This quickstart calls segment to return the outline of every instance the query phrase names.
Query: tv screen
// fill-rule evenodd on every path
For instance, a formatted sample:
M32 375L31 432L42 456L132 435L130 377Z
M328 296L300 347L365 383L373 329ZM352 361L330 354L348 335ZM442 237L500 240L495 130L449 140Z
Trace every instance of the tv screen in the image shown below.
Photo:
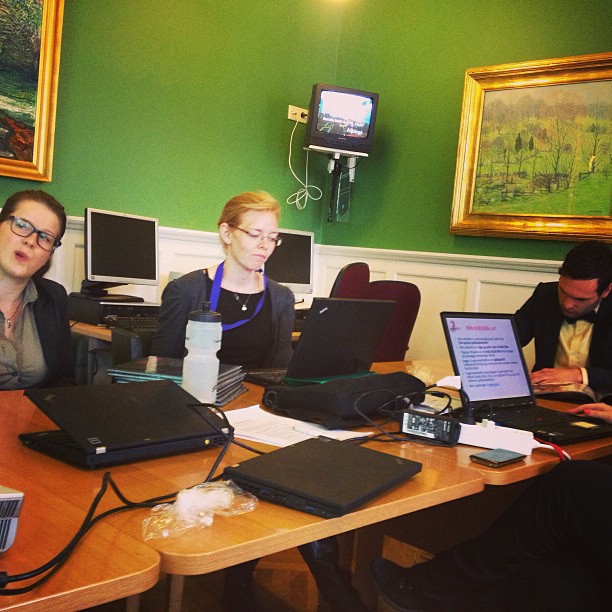
M367 156L371 149L378 103L378 94L354 89L316 83L313 87L306 132L306 147L323 152L337 152L351 156Z
M85 208L85 280L84 285L93 288L98 287L102 291L107 287L126 284L155 285L159 283L158 264L158 219L91 208Z
M282 239L282 244L275 248L265 265L264 272L270 278L288 287L295 293L313 293L313 268L314 232L280 229L279 234Z

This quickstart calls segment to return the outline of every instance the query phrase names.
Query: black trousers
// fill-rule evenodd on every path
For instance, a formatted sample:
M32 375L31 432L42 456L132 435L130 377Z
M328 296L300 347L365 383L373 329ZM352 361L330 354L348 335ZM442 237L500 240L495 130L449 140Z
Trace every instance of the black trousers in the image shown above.
M312 542L298 547L315 580L319 592L332 612L364 612L368 609L363 604L357 591L352 587L350 574L341 569L339 565L339 548L335 536ZM225 570L225 577L224 600L226 609L241 612L256 610L255 595L252 586L252 576L258 559L230 567Z
M493 525L479 536L440 553L434 558L409 570L410 581L418 586L432 610L456 611L471 610L543 610L568 611L609 609L612 599L612 465L590 461L566 461L558 465L549 473L539 477Z

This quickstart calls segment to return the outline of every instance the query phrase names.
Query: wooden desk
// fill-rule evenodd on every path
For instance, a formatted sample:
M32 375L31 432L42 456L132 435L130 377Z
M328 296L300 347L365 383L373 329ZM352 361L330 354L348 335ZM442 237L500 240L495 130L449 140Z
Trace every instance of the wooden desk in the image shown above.
M529 457L522 461L500 468L489 468L470 461L468 456L480 449L476 447L461 444L454 447L438 447L415 443L419 445L421 451L446 460L454 464L475 469L481 473L486 485L506 485L526 480L552 469L559 461L558 455L552 449L535 449ZM443 360L425 360L417 362L388 362L376 364L375 369L381 373L403 371L413 373L419 369L433 373L437 381L451 372L450 362ZM569 445L566 449L574 459L597 459L612 454L612 437ZM573 405L549 400L537 400L541 405L563 411Z
M0 471L2 484L24 492L24 503L20 517L15 541L11 548L0 556L2 570L14 575L35 569L45 563L62 550L76 532L84 519L86 511L100 486L102 472L84 472L32 452L21 445L17 438L18 433L52 427L51 423L18 391L1 391L0 396L0 409L3 424L0 430ZM155 585L159 576L159 555L142 541L138 534L130 534L103 520L85 536L73 554L59 571L41 586L26 594L0 597L0 610L20 610L70 612L141 593ZM9 584L7 589L24 587L29 581Z
M439 509L448 521L448 509L454 500L471 499L485 491L485 482L503 484L526 479L553 467L559 460L551 452L537 451L525 462L497 470L469 463L470 447L441 448L414 442L391 444L369 442L369 447L421 462L424 469L416 477L380 496L356 511L339 518L324 519L261 501L254 512L230 518L216 517L212 528L195 530L177 538L142 542L141 525L149 510L129 511L110 517L92 531L68 565L32 594L11 598L24 608L40 604L47 598L57 600L64 610L70 610L74 588L79 590L89 606L137 592L155 581L157 552L161 570L174 576L173 582L179 602L183 576L206 573L322 538L386 524L405 516L404 522L431 509ZM18 433L51 427L50 423L19 391L0 392L0 408L4 424L0 431L0 463L3 467L3 484L26 492L25 505L36 509L35 519L22 517L15 544L3 558L3 568L11 573L21 571L17 552L38 548L44 558L52 556L50 549L56 541L50 535L42 537L30 526L44 517L46 508L53 508L58 521L83 513L100 487L102 472L81 470L22 447L17 438ZM213 448L205 451L146 461L112 468L113 477L127 498L137 501L191 487L205 478L217 454ZM570 450L575 457L592 458L611 453L612 439L573 446ZM263 392L260 387L250 386L249 391L230 404L229 408L240 408L258 403ZM243 460L253 455L234 445L224 459L222 466ZM108 561L106 583L94 574L100 570L83 561L93 557ZM377 365L379 371L413 370L414 364L401 362ZM114 539L123 545L103 554L104 546ZM77 527L69 520L63 533L72 533ZM134 561L140 570L127 572L128 561ZM130 549L130 559L123 559L123 551ZM65 540L58 537L56 547L60 548ZM0 607L9 602L0 598ZM105 504L116 504L112 497ZM502 490L507 487L487 487Z
M101 326L75 321L70 321L70 327L72 332L78 333L88 337L110 343L112 339L112 329L105 326Z
M473 469L449 465L445 460L422 452L413 445L392 446L379 443L372 447L422 462L424 467L420 474L352 513L340 518L324 519L261 501L254 512L230 518L216 517L212 529L197 530L177 538L149 541L146 546L141 539L141 525L149 510L129 511L110 517L92 531L67 566L31 594L0 600L0 607L11 602L30 609L48 597L61 602L62 610L79 609L72 606L72 589L80 588L89 606L138 592L153 584L157 575L157 552L161 561L161 571L180 576L206 573L325 537L341 533L481 491L484 485L481 475ZM84 513L100 486L102 472L81 470L23 447L17 439L17 433L48 428L52 425L18 390L0 393L0 409L3 414L3 426L0 431L0 465L5 466L5 485L25 491L25 507L38 512L38 517L25 512L20 521L16 542L3 559L3 568L13 574L32 564L22 561L24 551L37 548L42 558L50 557L68 538L55 537L54 531L39 539L35 525L40 525L45 509L54 507L70 510L53 512L57 520L63 522L62 535L74 532L77 526L67 519ZM216 457L214 449L111 468L113 477L124 494L131 500L141 500L190 487L202 481ZM250 391L233 402L233 408L256 404L261 396L261 387L252 387ZM121 547L103 553L98 549L113 540L123 543L132 565L128 577ZM235 446L226 455L224 466L252 456L248 451ZM84 560L91 558L104 559L107 573L106 581L101 583L97 577L98 567ZM111 495L101 508L117 504ZM181 580L173 582L180 594ZM71 570L79 566L81 573Z

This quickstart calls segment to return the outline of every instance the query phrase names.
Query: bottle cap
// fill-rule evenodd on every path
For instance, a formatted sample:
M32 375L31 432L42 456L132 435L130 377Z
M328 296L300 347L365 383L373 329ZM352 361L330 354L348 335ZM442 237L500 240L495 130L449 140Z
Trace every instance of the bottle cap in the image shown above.
M195 310L190 312L189 317L190 322L191 321L213 323L221 323L221 314L217 312L210 310L210 302L203 302L201 310Z

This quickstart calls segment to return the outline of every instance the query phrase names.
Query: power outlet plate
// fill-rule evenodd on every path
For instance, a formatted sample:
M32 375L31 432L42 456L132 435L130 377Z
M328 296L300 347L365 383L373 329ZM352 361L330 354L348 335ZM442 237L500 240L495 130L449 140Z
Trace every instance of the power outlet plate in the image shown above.
M294 121L303 123L307 123L308 115L308 110L300 107L289 105L288 110L288 119Z

